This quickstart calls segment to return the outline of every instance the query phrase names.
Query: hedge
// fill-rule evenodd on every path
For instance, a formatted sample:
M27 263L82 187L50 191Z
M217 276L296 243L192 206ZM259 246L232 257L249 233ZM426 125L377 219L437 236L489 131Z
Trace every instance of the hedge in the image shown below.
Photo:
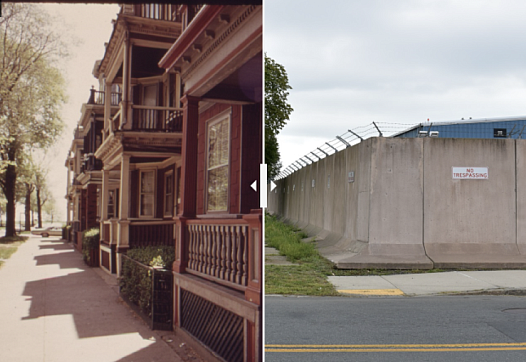
M151 317L152 293L152 270L142 267L131 261L124 258L123 260L122 271L119 283L121 293L125 294L130 301L139 306L144 313ZM172 246L151 246L141 248L131 249L127 251L127 256L145 265L158 269L166 269L170 270L175 258L175 248Z
M90 266L91 260L91 250L98 250L99 246L100 237L100 233L99 228L94 228L83 231L82 252L84 261Z

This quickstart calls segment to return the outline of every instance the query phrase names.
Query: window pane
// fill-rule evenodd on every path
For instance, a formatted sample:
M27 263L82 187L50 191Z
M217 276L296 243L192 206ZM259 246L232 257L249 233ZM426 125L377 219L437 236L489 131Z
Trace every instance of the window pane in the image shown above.
M144 216L153 216L153 195L149 194L144 194L146 195L141 195L141 215Z
M228 117L220 122L216 123L209 128L209 162L208 167L209 169L217 166L227 164L228 162L228 155L229 135L228 124L229 126Z
M152 193L154 190L154 173L155 172L152 171L148 172L143 172L141 175L141 193Z
M164 214L167 215L172 215L173 211L173 180L173 174L170 174L165 176L165 207Z
M153 216L154 204L154 196L155 184L154 186L155 176L154 171L141 172L141 185L140 208L140 216Z
M228 166L222 166L209 171L208 172L208 211L227 211L228 191Z

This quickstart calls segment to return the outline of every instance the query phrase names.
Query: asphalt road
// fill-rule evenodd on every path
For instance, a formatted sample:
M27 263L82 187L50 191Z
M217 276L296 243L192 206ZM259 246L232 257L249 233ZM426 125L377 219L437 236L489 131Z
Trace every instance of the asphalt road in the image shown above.
M291 297L269 296L265 298L265 362L288 361L451 361L526 361L526 297L512 296L458 296L407 297L363 297L359 298L337 297Z

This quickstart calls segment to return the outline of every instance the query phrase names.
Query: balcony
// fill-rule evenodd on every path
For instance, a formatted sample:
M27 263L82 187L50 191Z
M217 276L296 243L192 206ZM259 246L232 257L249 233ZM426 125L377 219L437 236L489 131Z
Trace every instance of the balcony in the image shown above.
M97 171L102 170L103 163L92 154L85 154L84 157L81 167L80 173L82 173L90 171Z
M177 9L180 5L172 4L137 4L136 12L137 16L150 19L169 21L176 22L180 22L181 18L178 13Z
M132 117L131 128L123 127L122 120L122 108L114 117L112 121L112 127L113 131L120 130L147 132L155 132L178 133L182 132L182 124L183 112L181 108L167 107L151 106L131 105Z
M87 103L93 105L102 105L102 107L105 103L105 92L101 91L97 91L91 88L90 93L90 97ZM118 106L122 99L122 94L117 92L112 92L111 95L111 106Z

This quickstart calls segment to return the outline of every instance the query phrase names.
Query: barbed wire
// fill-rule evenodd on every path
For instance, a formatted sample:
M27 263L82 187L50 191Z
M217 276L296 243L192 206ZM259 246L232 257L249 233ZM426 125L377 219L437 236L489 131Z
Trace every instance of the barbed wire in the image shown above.
M383 136L387 137L399 134L405 131L409 131L407 137L419 137L419 131L430 132L433 128L433 123L414 123L410 124L381 122L371 122L373 123L357 127L342 134L331 140L326 142L282 169L276 178L276 180L286 177L304 167L342 150L374 136ZM485 126L473 127L467 124L456 124L446 125L440 124L440 137L463 138L488 138L489 132L493 132L494 128L494 124ZM493 137L519 139L526 138L526 121L518 121L513 123L507 122L508 124L502 127L508 129L504 136L495 136Z
M333 139L328 141L317 147L306 155L302 156L291 164L281 170L276 179L281 179L306 166L360 142L373 136L389 136L398 132L405 130L410 127L418 125L419 124L403 124L399 123L371 122L373 123L357 127L352 130L349 130ZM382 127L379 126L381 123Z

